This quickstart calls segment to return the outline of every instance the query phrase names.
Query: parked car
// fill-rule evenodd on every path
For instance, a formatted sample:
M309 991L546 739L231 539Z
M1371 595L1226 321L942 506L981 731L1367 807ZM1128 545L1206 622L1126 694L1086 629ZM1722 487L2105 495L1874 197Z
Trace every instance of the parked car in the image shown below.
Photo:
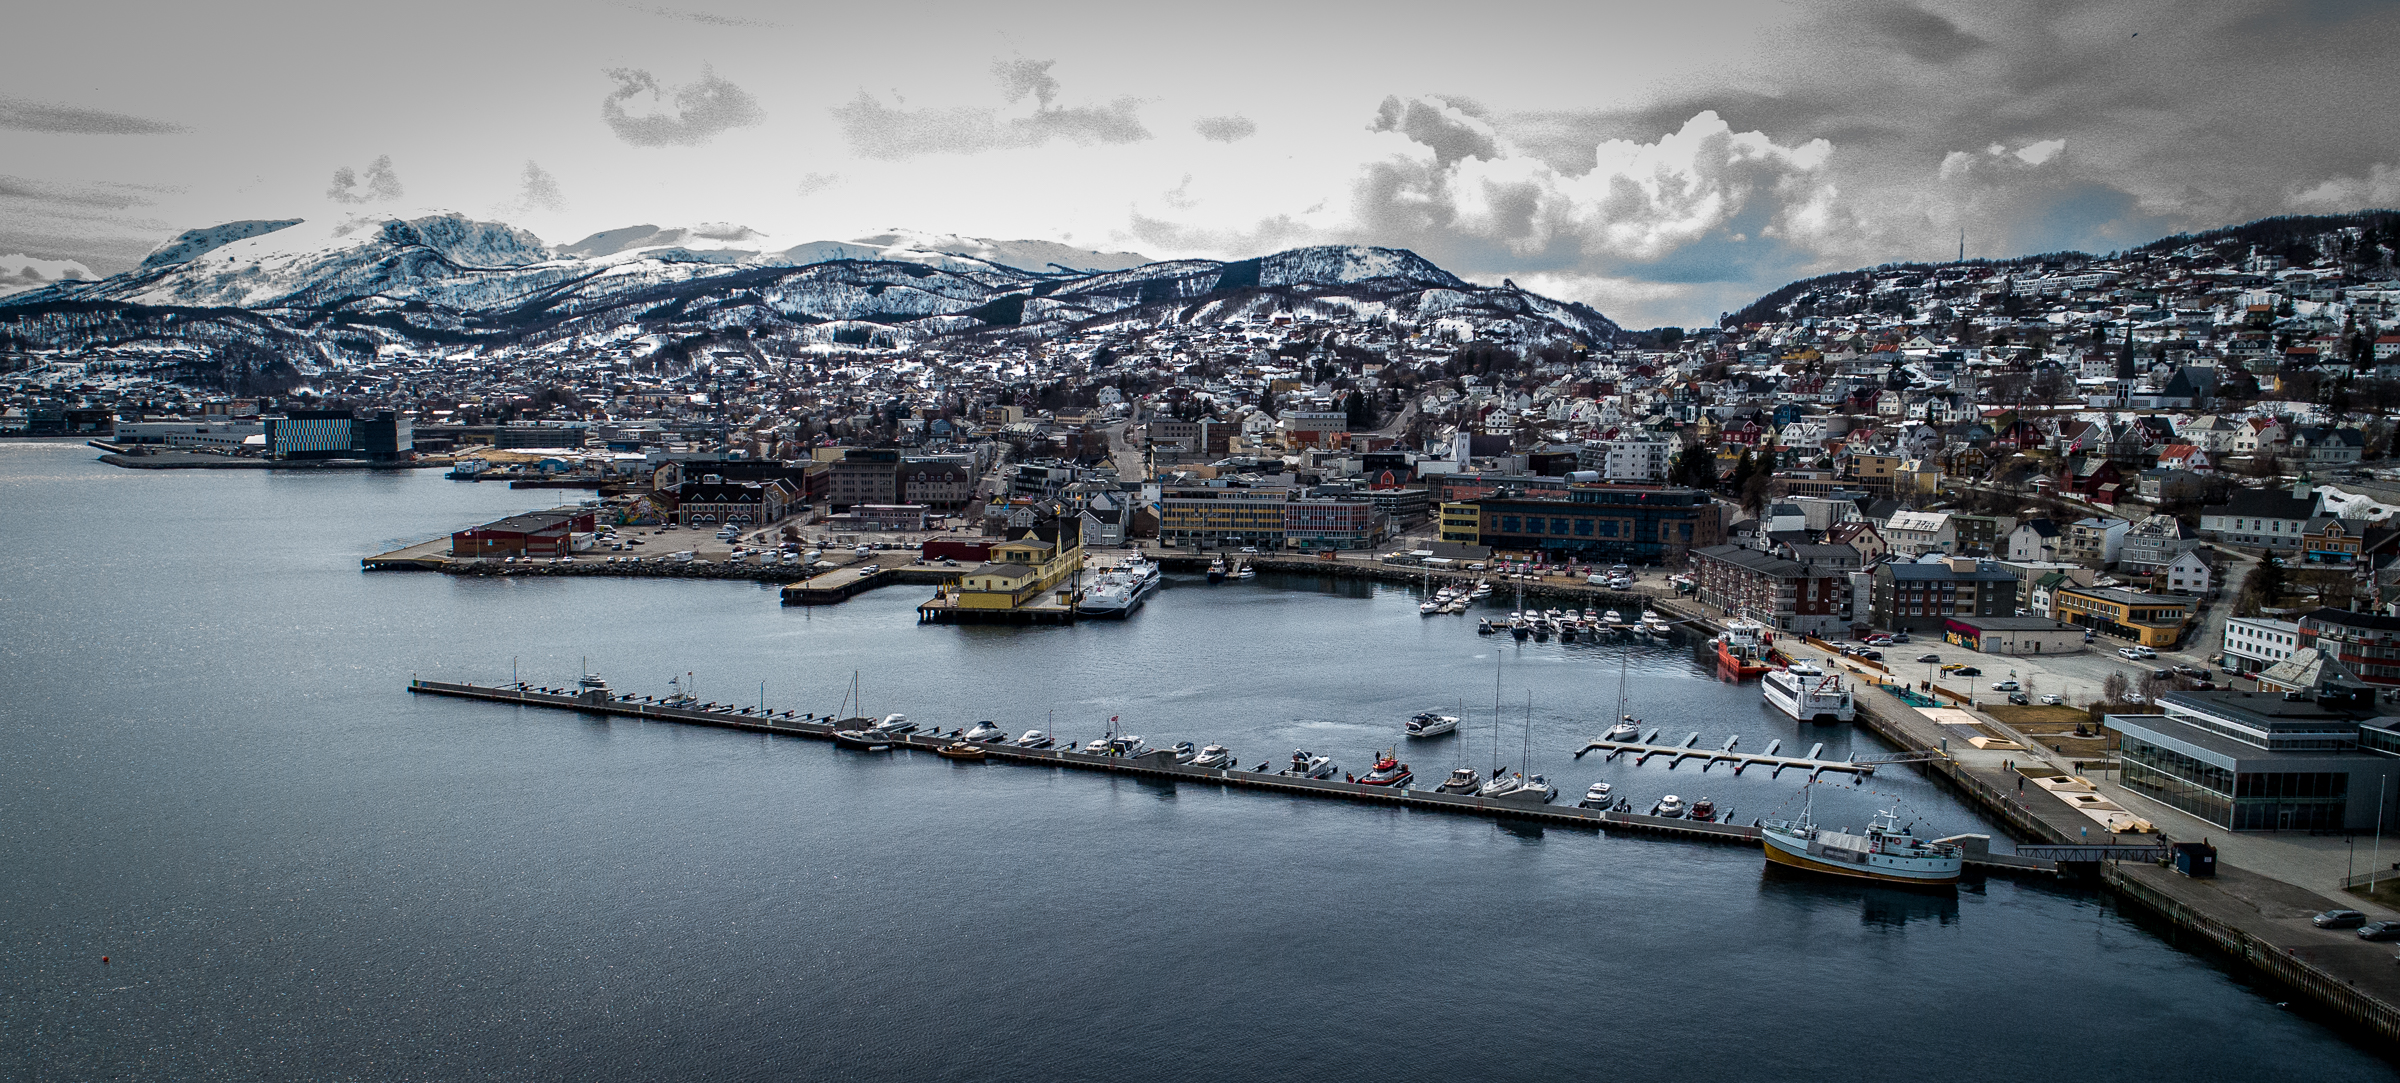
M1880 651L1870 648L1858 650L1855 656L1866 660L1875 661L1880 661L1885 657Z
M1937 654L1924 654L1915 660L1920 663L1940 663L1940 656Z
M2063 697L2055 693L2041 695L2040 702L2044 705L2059 705L2063 704Z
M2378 941L2400 940L2400 921L2379 921L2365 924L2358 928L2357 935L2361 940Z
M1911 641L1910 633L1903 631L1892 633L1891 642L1896 643L1907 643Z
M2151 677L2161 680L2170 680L2174 675L2172 670L2164 668L2158 668L2151 671Z
M2116 653L2122 657L2128 659L2137 659L2141 657L2137 652L2137 648L2126 647L2124 648L2119 648Z
M2018 682L2014 680L2003 680L1992 684L1992 690L2004 692L2015 692L2021 690Z
M1878 634L1869 636L1865 641L1869 646L1889 646L1895 641L1891 635Z
M1981 675L1980 669L1973 666L1962 666L1954 671L1954 676L1969 677L1976 677Z
M2360 928L2366 924L2366 915L2359 911L2348 909L2333 909L2316 914L2311 920L2316 927L2329 929L2344 928Z
M2187 664L2177 664L2172 667L2175 672L2188 677L2203 678L2209 676L2209 672L2205 667L2195 666Z
M2013 705L2029 705L2030 701L2028 697L2025 693L2018 691L2007 694L2007 701Z

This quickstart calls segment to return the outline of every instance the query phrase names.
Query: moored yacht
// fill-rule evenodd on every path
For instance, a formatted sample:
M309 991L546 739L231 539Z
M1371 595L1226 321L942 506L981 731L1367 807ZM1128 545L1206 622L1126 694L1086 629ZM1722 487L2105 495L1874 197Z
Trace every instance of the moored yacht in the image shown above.
M1185 741L1176 743L1170 751L1177 764L1192 764L1196 759L1200 750L1193 742Z
M1047 749L1055 747L1056 743L1055 739L1041 730L1031 728L1011 743L1016 747L1032 749Z
M1420 713L1409 720L1405 725L1406 735L1412 737L1429 737L1452 733L1457 729L1460 721L1458 717L1429 711Z
M1008 732L989 719L977 723L962 734L962 739L971 742L1005 742L1009 740Z
M1291 767L1280 773L1285 775L1304 778L1319 779L1329 778L1339 773L1339 767L1330 757L1308 753L1304 750L1294 750Z
M1528 775L1513 773L1506 776L1497 776L1478 791L1478 796L1494 800L1528 804L1545 804L1554 800L1557 794L1556 787L1548 783L1546 777L1540 774Z
M1603 735L1603 740L1615 742L1633 742L1639 738L1640 730L1637 721L1627 714Z
M1202 748L1191 762L1191 766L1215 769L1231 769L1238 765L1238 761L1232 750L1222 745L1211 744Z
M1644 610L1640 618L1640 625L1643 631L1655 637L1663 637L1671 633L1671 626L1656 610Z
M1607 810L1614 801L1611 784L1605 781L1592 783L1583 799L1578 802L1578 806L1586 809Z
M1436 792L1452 794L1472 795L1478 792L1482 785L1481 776L1474 768L1462 766L1454 770L1445 782L1436 788Z
M1128 735L1111 735L1088 742L1080 751L1086 754L1126 758L1142 755L1150 751L1140 736Z

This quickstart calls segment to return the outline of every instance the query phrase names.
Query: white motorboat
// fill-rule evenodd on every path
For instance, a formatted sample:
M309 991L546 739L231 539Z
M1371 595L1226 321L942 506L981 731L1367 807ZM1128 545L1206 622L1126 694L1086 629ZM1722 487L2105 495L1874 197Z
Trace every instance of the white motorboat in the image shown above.
M1460 721L1459 717L1428 711L1414 716L1405 725L1406 735L1410 737L1431 737L1452 733L1458 728Z
M1176 763L1181 764L1192 764L1197 758L1200 749L1192 742L1184 741L1174 745L1171 752Z
M971 742L1005 742L1009 740L1009 733L992 721L984 720L964 732L961 739Z
M1418 608L1421 616L1429 616L1440 613L1443 603L1432 599L1428 599L1420 604Z
M1111 735L1088 742L1080 751L1086 754L1125 758L1143 755L1150 750L1139 736L1129 735Z
M1650 815L1665 818L1682 818L1686 810L1681 798L1677 795L1669 794L1662 797L1651 810Z
M1619 630L1624 627L1624 621L1619 611L1610 608L1601 617L1602 623L1611 631Z
M1653 636L1664 637L1671 633L1671 625L1659 614L1654 610L1646 610L1641 615L1640 622L1642 630Z
M1292 757L1292 766L1279 773L1290 776L1314 779L1330 778L1339 773L1339 767L1330 757L1312 754L1303 750L1295 750Z
M1214 769L1234 769L1238 764L1238 760L1233 751L1223 745L1211 744L1202 748L1190 762L1191 766Z
M1041 730L1033 729L1027 731L1011 743L1017 747L1032 749L1047 749L1055 747L1056 739Z
M1488 582L1479 580L1469 593L1472 598L1480 598L1485 597L1492 593L1492 588Z
M1582 800L1577 803L1581 808L1604 810L1610 807L1614 800L1611 791L1611 784L1605 781L1593 783Z
M894 713L887 716L875 725L875 729L894 736L906 735L914 732L919 728L904 714Z

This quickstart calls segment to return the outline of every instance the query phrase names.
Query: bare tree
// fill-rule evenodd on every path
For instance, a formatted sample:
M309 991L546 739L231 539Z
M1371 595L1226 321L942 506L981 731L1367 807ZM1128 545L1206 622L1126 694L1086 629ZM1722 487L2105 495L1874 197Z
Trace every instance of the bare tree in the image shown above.
M2123 672L2112 672L2103 682L2102 694L2105 701L2111 703L2123 703L2131 683Z
M2161 693L2172 689L2167 679L2159 677L2155 670L2144 675L2140 682L2140 689L2145 702L2155 703Z

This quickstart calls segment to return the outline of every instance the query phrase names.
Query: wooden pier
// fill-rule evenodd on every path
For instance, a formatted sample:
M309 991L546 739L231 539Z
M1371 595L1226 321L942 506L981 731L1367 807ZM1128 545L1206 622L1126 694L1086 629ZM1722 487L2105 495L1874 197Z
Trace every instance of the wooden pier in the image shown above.
M1677 838L1755 844L1758 828L1564 806L1296 777L1272 772L1194 767L1176 762L1171 751L1155 750L1136 757L1116 757L1059 749L1032 749L1003 744L980 744L989 762L1058 767L1168 780L1209 783L1287 795L1346 800L1423 811L1513 819L1560 826L1641 831ZM767 711L737 705L675 706L599 691L583 692L412 680L408 692L708 726L766 734L831 740L835 727L831 719L790 711ZM2004 872L2055 872L2050 863L1970 851L1969 866ZM893 749L933 752L954 739L914 734L892 740Z

